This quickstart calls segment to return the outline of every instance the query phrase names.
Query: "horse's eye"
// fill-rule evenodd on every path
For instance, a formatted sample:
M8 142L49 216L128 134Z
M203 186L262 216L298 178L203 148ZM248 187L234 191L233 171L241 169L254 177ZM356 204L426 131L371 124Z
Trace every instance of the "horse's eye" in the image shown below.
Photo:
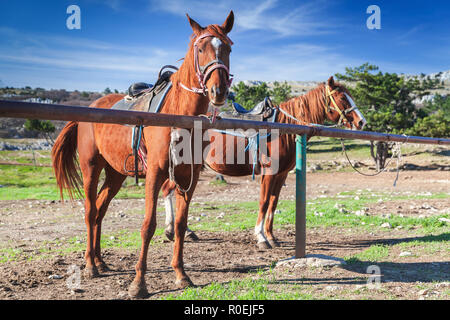
M199 52L202 53L203 51L203 50L199 48Z

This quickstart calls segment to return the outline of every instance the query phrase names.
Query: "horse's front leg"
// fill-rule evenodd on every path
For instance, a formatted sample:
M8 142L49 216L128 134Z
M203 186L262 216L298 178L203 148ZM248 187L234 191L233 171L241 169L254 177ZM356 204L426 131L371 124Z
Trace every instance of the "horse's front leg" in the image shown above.
M149 166L146 177L146 189L145 187L146 196L145 215L141 231L141 249L138 262L135 267L136 273L135 278L129 288L128 292L131 297L144 297L148 296L148 291L146 286L145 275L147 268L147 255L150 241L156 229L156 209L158 194L162 184L166 178L160 169L154 167L152 168Z
M201 166L199 165L195 165L193 171L192 184L190 188L186 193L182 192L178 189L176 191L176 213L174 229L175 229L175 235L173 259L171 264L176 274L176 279L175 283L178 288L184 288L188 286L193 286L192 282L185 272L183 261L183 252L185 233L187 229L187 225L189 205L198 180ZM184 186L188 185L190 177L187 179L183 179L184 183L180 184ZM191 170L185 170L189 172Z
M266 214L269 205L271 190L270 176L263 175L261 178L261 182L260 199L258 216L254 230L258 248L263 249L270 249L271 246L266 237L264 233L264 226Z

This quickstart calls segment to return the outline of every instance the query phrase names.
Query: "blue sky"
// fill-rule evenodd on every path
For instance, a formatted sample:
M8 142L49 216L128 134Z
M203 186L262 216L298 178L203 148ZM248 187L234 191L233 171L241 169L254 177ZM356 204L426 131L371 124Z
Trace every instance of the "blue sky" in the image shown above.
M133 82L142 81L153 82L160 67L166 64L181 64L176 61L185 55L191 30L184 13L188 14L203 26L213 23L222 24L231 9L235 12L235 26L229 36L235 43L231 57L231 70L236 80L310 80L323 81L336 72L343 72L346 66L354 67L366 62L378 65L382 71L413 74L450 70L450 1L399 1L362 0L358 1L280 1L274 0L252 1L232 0L198 1L176 0L86 0L22 1L0 0L0 85L21 87L25 86L99 91L107 87L123 91ZM81 30L70 30L66 28L67 6L77 4L81 10ZM381 8L381 30L370 30L366 27L367 7L374 4Z

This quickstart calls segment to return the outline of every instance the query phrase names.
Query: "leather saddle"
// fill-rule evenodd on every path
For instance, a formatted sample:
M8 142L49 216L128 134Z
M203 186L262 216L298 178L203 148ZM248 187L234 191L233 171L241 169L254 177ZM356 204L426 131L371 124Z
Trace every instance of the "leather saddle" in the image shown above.
M256 105L251 109L249 111L239 104L233 101L232 104L232 108L231 112L227 111L222 112L219 116L223 118L243 119L248 120L264 121L268 121L273 122L276 114L276 111L269 97L267 97Z
M171 66L164 66L159 73L157 82L153 85L142 82L132 84L128 89L128 95L113 105L111 109L134 111L150 112L157 113L159 110L165 97L172 86L170 78L174 71L168 70L164 72L162 71L168 68L174 69L178 68Z

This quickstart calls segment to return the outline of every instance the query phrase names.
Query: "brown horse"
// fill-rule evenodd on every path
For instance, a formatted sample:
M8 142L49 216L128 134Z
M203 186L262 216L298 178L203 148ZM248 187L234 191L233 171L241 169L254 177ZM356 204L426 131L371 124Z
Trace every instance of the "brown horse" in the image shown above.
M281 123L298 124L323 124L326 119L338 124L342 124L348 128L361 130L367 122L357 108L348 90L341 84L334 81L331 76L326 83L321 84L304 95L290 99L274 108L278 111L276 121ZM265 174L265 172L261 174L261 182L259 212L255 228L255 234L258 247L266 249L280 246L273 233L273 226L274 216L280 192L289 172L295 167L296 149L295 135L281 135L277 140L267 140L267 152L278 158L271 161L278 161L278 169L276 173ZM226 138L224 133L213 130L207 130L211 141L222 141L222 146L210 149L205 162L211 169L220 174L232 176L245 176L253 174L253 172L260 173L264 168L260 160L254 168L252 163L238 164L237 159L239 155L238 146L245 145L244 137L238 137ZM162 188L166 210L166 235L170 240L173 236L173 216L171 200L174 188L173 183L167 179ZM278 143L278 156L271 153L272 146L274 142ZM226 160L230 158L229 153L234 154L234 158L231 164ZM249 150L247 150L246 159L250 159ZM308 136L308 140L312 137Z
M130 145L132 128L121 125L95 123L69 122L60 133L54 145L52 152L53 167L62 196L64 190L68 190L71 199L82 183L85 195L85 221L87 228L87 248L85 254L86 265L84 273L86 277L94 277L108 269L101 255L100 243L102 220L113 197L117 194L129 172L124 169L124 162L132 151ZM207 113L209 103L218 106L225 104L231 82L229 71L229 58L232 43L227 35L233 27L234 15L232 10L223 25L210 25L204 28L187 15L193 32L186 56L178 71L171 76L172 87L168 93L160 109L161 113L184 115L198 115ZM147 168L141 175L145 179L145 215L141 231L142 244L139 259L136 265L136 277L128 289L131 297L140 297L148 295L145 279L148 247L156 227L156 209L158 194L163 183L168 177L168 153L170 141L171 128L161 127L145 127L143 131L143 140L148 151ZM186 230L189 204L199 176L201 165L192 165L182 164L175 167L174 172L177 183L184 187L191 183L191 187L186 193L176 190L176 201L175 242L172 263L176 276L176 285L181 288L192 284L183 267L183 251L184 235ZM124 96L112 93L92 103L90 107L110 108ZM97 190L100 173L105 169L105 182L98 193ZM76 158L77 151L82 174L82 181L78 173Z

